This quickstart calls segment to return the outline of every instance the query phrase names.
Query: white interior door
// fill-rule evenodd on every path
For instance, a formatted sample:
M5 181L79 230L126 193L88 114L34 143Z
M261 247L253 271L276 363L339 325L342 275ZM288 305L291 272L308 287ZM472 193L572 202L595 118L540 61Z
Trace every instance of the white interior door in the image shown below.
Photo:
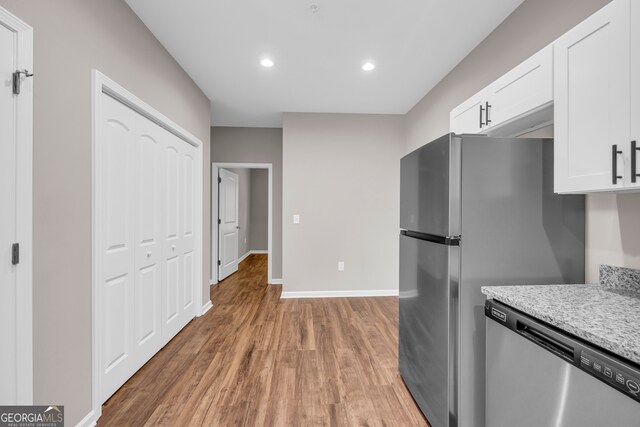
M238 234L239 188L238 175L227 170L223 169L219 169L219 222L219 245L218 278L222 280L238 270Z
M17 272L18 266L12 264L12 246L16 241L16 134L15 130L16 112L14 97L11 84L13 71L15 71L15 50L14 33L0 24L0 78L3 83L10 82L0 85L0 201L2 207L0 211L0 344L0 404L15 404L17 400L17 337L16 332L17 320L16 316L17 290Z

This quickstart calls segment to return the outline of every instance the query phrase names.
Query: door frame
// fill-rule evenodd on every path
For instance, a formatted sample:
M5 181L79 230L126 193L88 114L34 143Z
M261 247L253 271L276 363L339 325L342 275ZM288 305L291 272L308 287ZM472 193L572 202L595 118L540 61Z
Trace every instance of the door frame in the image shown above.
M273 163L222 163L214 162L212 165L211 189L212 193L211 200L212 205L211 214L212 233L211 240L212 244L211 251L212 256L211 263L211 280L210 284L214 285L218 283L218 274L219 230L217 222L218 214L218 183L219 169L268 169L268 246L267 250L268 258L268 284L275 284L273 278L273 270L272 266L273 262L273 247L272 243L273 225Z
M195 227L196 269L194 285L194 317L202 315L210 307L211 301L203 301L203 241L202 237L203 225L203 145L201 141L168 118L96 69L92 69L92 238L93 242L92 251L92 413L87 415L86 420L96 421L101 415L102 403L100 393L101 340L99 336L101 314L100 310L98 285L102 274L100 251L102 237L98 225L102 222L103 211L99 205L101 188L98 151L101 141L101 97L103 93L117 100L176 136L196 148L196 168Z
M17 308L16 322L17 384L17 404L30 405L33 401L33 278L33 120L33 78L26 78L22 82L20 95L14 97L17 117L16 126L17 143L16 170L16 242L20 243L20 266L17 270L16 304ZM33 74L33 28L6 10L0 6L0 24L16 34L16 70L26 69Z

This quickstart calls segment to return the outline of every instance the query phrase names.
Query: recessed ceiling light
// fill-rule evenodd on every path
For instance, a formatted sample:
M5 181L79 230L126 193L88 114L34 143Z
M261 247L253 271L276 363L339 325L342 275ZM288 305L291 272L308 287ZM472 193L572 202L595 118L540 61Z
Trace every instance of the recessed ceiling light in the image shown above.
M374 64L370 62L366 62L362 67L362 70L367 71L371 71L375 69L375 65Z
M271 59L267 58L265 58L260 61L262 62L260 62L263 67L271 67L275 64L274 63Z

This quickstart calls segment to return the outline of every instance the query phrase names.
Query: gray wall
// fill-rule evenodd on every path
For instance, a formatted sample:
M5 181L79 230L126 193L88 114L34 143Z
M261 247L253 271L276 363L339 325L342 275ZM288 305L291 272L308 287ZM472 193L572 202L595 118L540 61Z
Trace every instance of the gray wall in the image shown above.
M527 0L455 68L407 114L405 120L406 137L405 154L443 134L448 132L450 110L534 53L551 42L600 8L607 4L610 0ZM592 194L587 197L586 253L587 269L587 281L598 282L598 266L603 263L640 268L640 229L637 225L637 218L640 211L640 194ZM544 130L546 136L552 136L552 127Z
M376 115L285 113L283 119L283 158L284 162L283 223L284 256L283 273L283 292L398 290L398 250L400 157L403 149L402 116ZM337 261L345 261L345 272L337 272ZM291 218L295 214L301 215L300 224L294 225Z
M239 180L239 200L238 207L239 205L238 219L240 229L238 231L238 256L239 258L246 254L250 249L250 221L251 199L251 192L250 169L227 169L231 172L238 174Z
M282 129L268 128L245 128L223 127L211 127L211 162L222 163L273 163L273 169L273 258L272 262L273 270L273 279L282 279L282 167L283 163L282 150Z
M264 169L251 169L250 176L251 183L250 186L251 190L250 201L250 250L268 250L268 171Z
M37 404L64 404L67 425L74 425L91 411L91 265L92 248L91 238L91 69L97 68L203 141L207 160L209 144L210 102L123 1L69 0L46 1L34 0L0 0L0 5L34 27L34 269L33 273L34 333L34 399ZM204 270L210 271L209 214L205 212ZM209 161L205 161L205 208L209 208ZM208 273L203 292L208 297Z

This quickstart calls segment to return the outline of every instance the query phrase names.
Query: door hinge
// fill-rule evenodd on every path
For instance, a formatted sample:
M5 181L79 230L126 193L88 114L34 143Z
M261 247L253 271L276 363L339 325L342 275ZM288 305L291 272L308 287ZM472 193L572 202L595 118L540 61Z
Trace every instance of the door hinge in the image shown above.
M29 73L26 69L24 70L18 70L13 73L13 94L17 95L20 94L22 75L24 74L25 77L31 77L35 74Z
M221 222L221 219L218 219L218 223L220 226Z
M218 177L218 183L221 183L222 181L221 177Z
M12 246L12 265L16 265L19 264L20 261L19 256L19 243L14 243Z
M221 264L221 262L219 259L218 261L218 266L222 265Z

